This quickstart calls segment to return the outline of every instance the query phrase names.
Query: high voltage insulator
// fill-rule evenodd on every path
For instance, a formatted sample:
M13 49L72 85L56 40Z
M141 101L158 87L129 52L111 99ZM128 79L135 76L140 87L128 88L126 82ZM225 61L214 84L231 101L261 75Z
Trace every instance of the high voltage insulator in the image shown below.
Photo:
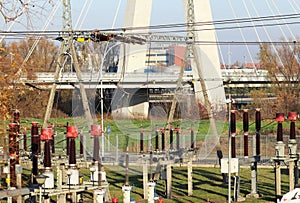
M69 142L70 142L69 145L70 149L69 154L69 164L72 165L76 165L76 149L75 138L77 138L78 134L78 130L76 126L68 126L67 130L66 137L70 139Z
M248 138L249 124L249 120L248 109L244 109L243 114L243 123L244 139L244 156L246 156L247 158L248 154Z
M261 122L261 113L260 109L256 109L255 124L256 122L256 155L260 155L260 138Z
M296 139L295 126L295 122L297 118L297 113L295 112L289 112L288 116L288 120L291 121L290 124L290 139Z
M236 131L236 112L235 110L231 110L231 116L230 114L231 118L230 128L231 136L232 136L231 139L231 152L232 156L230 157L235 158L236 158L236 150L235 145L236 145L235 141Z
M94 161L98 161L100 160L99 153L99 138L102 134L102 129L100 125L94 124L90 126L92 127L91 128L90 135L93 136L94 141L93 156Z
M31 133L31 144L32 162L32 174L35 176L39 175L38 174L38 159L39 145L40 147L39 142L40 142L38 130L38 122L32 122Z
M277 142L283 142L283 129L282 122L284 122L284 114L282 113L276 113L276 121L278 122L277 129Z
M41 141L45 141L44 154L44 167L47 168L51 168L51 148L51 140L53 140L53 129L51 128L43 128L41 134L40 139L41 137Z
M15 123L10 123L9 126L9 155L10 169L9 167L10 173L10 186L12 187L16 187L16 164L19 164L19 159L17 150L18 150L17 134L18 125Z

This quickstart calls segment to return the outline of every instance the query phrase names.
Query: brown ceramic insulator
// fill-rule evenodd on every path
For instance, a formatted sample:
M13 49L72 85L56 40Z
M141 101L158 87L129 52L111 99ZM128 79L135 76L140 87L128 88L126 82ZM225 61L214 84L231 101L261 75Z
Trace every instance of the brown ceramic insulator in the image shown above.
M25 130L23 133L23 150L26 151L27 151L27 134Z
M291 121L290 126L290 139L296 139L295 126L295 122L293 121Z
M261 136L259 132L257 132L256 135L256 155L260 155L260 147L261 149L260 144L260 138Z
M38 175L38 158L37 154L35 155L33 155L32 158L32 173L34 176Z
M232 139L231 144L231 150L232 158L236 158L236 141L235 137L230 138Z
M173 143L173 130L171 127L170 132L170 149L173 149L174 148Z
M82 132L80 135L80 155L83 155L84 153L84 145L83 147L84 138Z
M194 145L195 147L194 142L195 142L194 137L194 130L195 129L191 128L191 133L190 131L191 135L191 149L194 149Z
M244 110L243 115L243 131L248 133L249 129L249 119L248 110Z
M255 120L255 122L256 126L255 124L256 130L258 133L261 129L261 114L260 109L256 109Z
M231 113L231 118L230 127L230 131L233 136L235 136L236 132L236 115L234 110L232 110Z
M246 108L243 113L243 123L244 139L244 156L248 156L249 147L248 144L248 139L249 123L249 118L248 111Z
M256 133L256 155L260 155L260 138L261 122L261 114L260 109L256 109L255 119Z
M248 150L249 151L248 139L248 135L244 135L244 156L249 156Z
M99 145L100 147L99 142L99 136L93 136L94 138L94 144L93 153L93 157L94 161L99 161L100 157L99 156L99 149L100 149Z
M47 167L51 168L51 154L50 150L51 146L50 147L51 143L50 143L51 141L50 140L46 140L44 144L44 165L45 169Z
M161 143L162 151L166 150L165 149L165 134L163 129L161 132Z
M140 134L140 152L143 153L144 151L144 143L143 132L141 129Z
M50 143L53 155L55 152L55 139L54 134L51 141L50 139Z
M76 149L75 140L74 138L70 138L70 142L69 140L70 144L69 143L70 147L69 160L69 164L72 165L70 164L75 165L76 163Z
M16 146L17 142L17 134L16 129L17 131L16 125L15 123L11 123L10 125L9 123L9 144L10 168L10 183L11 187L16 187L16 176L15 165L18 164L17 161L18 157L17 154L17 150Z
M16 166L17 162L16 164L16 159L11 159L9 160L10 162L10 185L11 187L15 187L17 186L16 181Z
M176 147L178 151L180 148L180 133L178 128L176 131Z
M66 140L66 149L67 147L66 153L67 157L70 153L70 138L67 137Z
M280 140L282 143L283 139L283 131L282 122L278 122L277 127L277 139L278 143Z

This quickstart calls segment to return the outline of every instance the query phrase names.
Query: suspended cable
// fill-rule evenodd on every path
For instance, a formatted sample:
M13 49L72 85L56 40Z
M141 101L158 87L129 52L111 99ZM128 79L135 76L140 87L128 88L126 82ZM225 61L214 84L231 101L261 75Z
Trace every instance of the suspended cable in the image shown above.
M246 45L246 49L250 58L252 64L254 64L254 59L253 61L252 55L249 48L247 44ZM242 37L242 40L245 41L246 41L245 37L241 29L240 30L240 25L237 21L236 25L237 24L239 30ZM228 0L230 6L235 18L237 17L235 10L234 10L232 5L231 0ZM254 65L254 70L256 73L256 68ZM246 67L246 63L245 61L245 65Z
M74 27L76 29L81 29L81 25L83 24L80 24L79 28L78 26L79 22L82 18L83 13L85 9L85 8L87 5L88 0L85 0L83 7L82 6L81 11L77 20ZM91 0L90 2L92 2Z
M23 69L26 63L36 47L38 43L41 38L41 36L38 36L28 53L22 63L17 73L17 75L20 75L22 73L22 69ZM47 30L46 29L52 20L52 19L58 8L58 6L60 2L59 0L58 0L50 15L47 20L43 28L43 30Z
M273 48L276 55L280 62L280 66L281 64L284 68L284 65L278 52L276 48L272 42L271 44L272 48ZM263 28L266 34L269 41L271 41L271 38L268 32L264 26L261 28ZM259 16L259 15L255 6L252 1L250 1L252 6L255 11L256 15ZM262 24L263 26L263 22L261 22Z

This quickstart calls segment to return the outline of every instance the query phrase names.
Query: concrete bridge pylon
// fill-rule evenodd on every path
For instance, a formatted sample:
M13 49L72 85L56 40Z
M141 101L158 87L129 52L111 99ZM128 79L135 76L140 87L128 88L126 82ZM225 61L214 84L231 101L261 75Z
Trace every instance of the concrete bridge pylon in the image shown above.
M194 88L197 98L200 102L205 103L203 95L203 92L206 92L212 106L216 107L220 104L225 104L225 93L223 85L220 67L220 63L217 44L213 43L209 45L202 45L196 42L203 41L207 41L216 42L216 35L213 24L206 23L202 25L193 29L194 38L193 45L194 57L190 59L192 68L192 72L195 83L194 84ZM142 31L144 33L150 31L147 28L150 24L152 5L152 0L127 0L127 5L124 26L129 28L144 27ZM120 67L126 67L124 68L119 68L119 71L128 72L133 72L137 70L144 70L147 52L147 45L126 44L124 48L121 48L120 63L119 62ZM189 7L192 6L194 11L193 18L194 23L197 22L213 22L212 14L210 4L210 0L182 0L186 19L187 22L189 18ZM139 28L138 30L126 30L126 32L142 32ZM205 88L201 85L200 80L204 80ZM194 62L198 59L198 63Z

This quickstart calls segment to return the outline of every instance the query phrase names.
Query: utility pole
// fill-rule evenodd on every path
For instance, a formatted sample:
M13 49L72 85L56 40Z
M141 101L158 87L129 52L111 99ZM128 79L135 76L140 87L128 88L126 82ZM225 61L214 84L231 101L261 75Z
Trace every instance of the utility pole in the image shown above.
M50 94L45 115L44 119L43 128L47 127L50 118L57 86L56 82L59 78L61 71L63 67L63 60L67 60L66 56L67 57L71 57L71 62L75 63L71 65L71 69L74 64L74 66L79 83L80 90L83 107L85 116L87 120L89 127L93 122L93 121L88 103L86 92L84 88L84 84L82 82L81 72L79 66L73 41L72 24L71 9L71 5L70 0L62 0L63 4L63 17L62 15L63 20L62 43L60 50L58 59L54 76L54 81L52 85Z

